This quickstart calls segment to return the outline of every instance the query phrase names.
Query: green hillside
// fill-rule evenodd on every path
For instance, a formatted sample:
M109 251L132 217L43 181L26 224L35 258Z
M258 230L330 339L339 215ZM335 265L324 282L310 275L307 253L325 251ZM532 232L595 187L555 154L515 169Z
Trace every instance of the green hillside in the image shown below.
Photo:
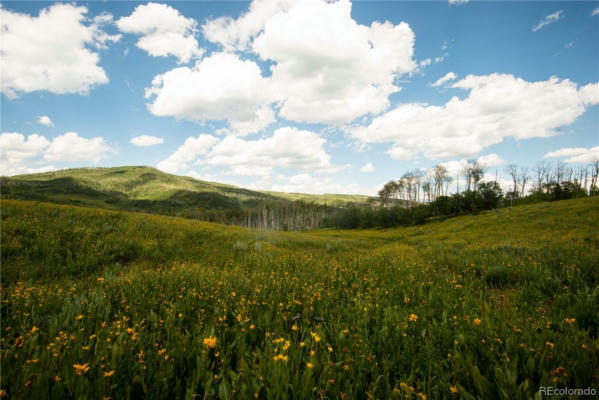
M354 202L362 203L368 200L368 196L337 195L333 194L317 195L255 191L218 183L201 181L190 177L171 175L150 167L138 166L108 168L87 168L71 169L1 178L1 198L12 199L33 200L75 205L98 207L116 210L136 211L189 217L212 221L231 223L231 219L247 221L242 214L242 210L254 210L254 215L267 205L288 209L296 206L297 201L323 206L342 207Z
M596 387L599 370L599 197L592 197L495 210L415 227L374 230L321 230L306 232L276 232L221 225L178 218L35 202L6 200L2 201L2 339L0 391L15 399L159 398L246 399L523 399L540 398L540 386L580 388Z

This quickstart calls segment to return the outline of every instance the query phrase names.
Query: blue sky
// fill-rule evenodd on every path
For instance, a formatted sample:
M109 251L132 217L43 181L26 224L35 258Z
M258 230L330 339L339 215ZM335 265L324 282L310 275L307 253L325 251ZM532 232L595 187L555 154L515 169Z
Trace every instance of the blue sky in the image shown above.
M383 183L415 168L427 169L442 162L454 174L466 159L479 159L493 177L511 163L530 166L542 159L580 165L599 156L599 2L431 2L267 1L246 2L179 2L157 3L119 2L2 2L2 133L0 151L3 176L79 166L151 165L172 173L260 189L308 192L374 193Z

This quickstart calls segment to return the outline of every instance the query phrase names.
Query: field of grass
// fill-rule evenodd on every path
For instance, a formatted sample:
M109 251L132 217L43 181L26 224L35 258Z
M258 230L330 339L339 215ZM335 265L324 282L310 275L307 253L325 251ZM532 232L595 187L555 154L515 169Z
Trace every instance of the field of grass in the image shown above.
M358 231L267 232L169 217L12 200L2 200L2 243L1 373L0 394L15 399L185 398L190 399L519 399L540 398L539 387L599 388L599 197L509 208L417 227Z

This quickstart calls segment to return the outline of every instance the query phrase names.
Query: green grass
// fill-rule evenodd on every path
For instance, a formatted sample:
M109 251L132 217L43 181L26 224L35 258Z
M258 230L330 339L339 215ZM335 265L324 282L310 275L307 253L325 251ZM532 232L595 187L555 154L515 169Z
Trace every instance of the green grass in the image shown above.
M161 216L11 200L2 201L2 388L10 398L173 398L268 399L315 398L382 399L393 398L532 399L540 386L596 388L599 382L599 201L597 197L510 208L416 227L382 230L287 232L267 232Z

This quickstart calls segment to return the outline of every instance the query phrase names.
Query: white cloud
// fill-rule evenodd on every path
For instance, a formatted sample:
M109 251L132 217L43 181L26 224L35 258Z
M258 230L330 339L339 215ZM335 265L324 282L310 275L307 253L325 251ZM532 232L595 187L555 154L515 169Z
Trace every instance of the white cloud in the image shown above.
M351 16L351 3L347 0L342 0L333 3L320 0L308 0L294 4L289 10L274 15L266 21L263 32L253 41L252 48L262 59L276 62L271 68L273 92L279 95L281 102L280 115L286 119L302 122L342 124L367 114L380 112L389 106L388 96L401 89L393 83L399 76L415 71L418 64L412 59L415 36L407 23L397 24L374 22L369 26L358 24Z
M252 39L256 37L264 28L265 23L275 14L285 11L291 7L295 2L294 0L254 0L250 5L248 12L241 15L237 20L230 17L220 17L215 19L209 20L202 26L202 30L207 40L221 45L227 50L248 50Z
M26 140L24 135L20 133L2 133L0 136L0 159L1 169L0 174L6 176L34 172L34 168L30 167L27 160L39 156L50 143L45 137L35 134L29 135Z
M46 137L31 133L27 138L21 133L1 133L0 138L0 161L2 165L1 175L10 175L40 172L56 169L53 165L36 166L46 161L69 162L86 161L96 163L113 150L105 144L104 139L100 137L89 139L82 138L75 133L68 132L49 141Z
M136 146L151 146L163 143L164 139L149 135L141 135L131 139L130 143L131 143Z
M599 14L599 7L597 7L593 9L591 13L591 16L594 16Z
M360 194L373 195L377 192L378 188L366 188L354 183L347 185L336 183L329 178L315 177L308 173L301 173L288 177L284 177L276 182L272 182L268 180L263 181L250 186L255 189L262 190L270 190L279 192L298 193L321 194L333 193L338 194Z
M599 103L599 82L578 88L574 82L553 77L546 81L528 82L510 75L492 74L485 76L469 76L455 83L450 87L466 90L469 94L463 99L454 97L441 107L423 103L412 103L402 104L375 119L367 126L356 126L349 130L350 135L364 143L394 143L390 153L393 158L402 159L414 158L419 152L429 159L438 159L474 155L491 145L499 143L508 136L517 140L538 137L547 137L558 134L561 127L571 124L591 105Z
M469 2L469 0L448 0L449 5L460 5L465 4Z
M503 164L506 162L501 157L494 153L489 154L481 156L477 159L479 165L483 167L484 168L488 168L498 166Z
M251 4L248 12L235 19L224 17L208 21L202 28L207 39L220 44L227 50L251 50L264 60L272 61L271 75L268 79L272 99L263 99L263 107L276 100L280 101L280 115L290 121L341 124L365 115L380 112L389 106L388 96L402 89L394 83L400 76L414 72L419 65L413 60L414 34L407 23L397 24L374 22L369 26L358 24L351 16L351 3L347 0L332 2L321 0L308 0L300 2L255 0Z
M586 148L565 148L561 149L545 154L543 158L563 158L567 157L565 161L569 163L589 163L599 159L599 145L588 149Z
M214 144L218 142L218 138L203 133L196 138L190 137L185 140L184 144L179 147L175 152L166 159L160 162L157 166L158 169L168 173L179 173L187 169L188 164L199 156L206 153Z
M330 157L323 147L326 141L317 134L312 132L298 129L294 127L284 127L276 130L272 136L255 140L245 140L238 137L228 136L221 140L214 136L208 135L201 135L197 138L188 138L183 145L178 148L176 152L166 159L158 164L158 168L168 173L180 173L186 170L190 163L194 162L198 165L223 166L229 167L228 175L251 176L266 176L271 174L273 168L289 168L306 171L334 172L338 169L331 166Z
M68 132L53 139L45 151L44 156L44 160L48 161L69 162L90 162L97 163L111 153L115 151L107 145L102 137L97 137L88 139L81 137L76 132Z
M440 78L434 83L431 85L434 87L438 87L442 85L447 82L454 80L458 77L457 76L454 72L448 72L447 74Z
M130 16L120 18L116 23L121 32L143 35L135 45L155 57L172 55L176 57L180 63L186 63L195 57L201 57L203 52L194 36L197 31L195 20L183 16L175 9L165 4L149 3L145 5L138 5Z
M86 18L87 8L70 4L55 4L40 11L39 16L34 17L0 8L0 17L2 28L2 39L0 43L0 53L2 53L2 79L0 85L0 91L11 98L17 97L18 93L45 90L59 94L72 93L87 94L94 85L108 83L108 78L105 72L98 64L100 60L98 53L91 51L88 47L104 48L106 43L119 40L120 35L109 35L99 27L105 22L108 15L91 22Z
M539 30L545 26L553 23L564 17L563 10L559 10L542 18L537 24L532 27L532 31L535 32Z
M441 56L435 57L434 62L436 63L443 62L448 55L448 53L446 53Z
M147 108L156 116L170 116L192 120L228 120L232 134L243 135L259 131L275 121L274 113L268 105L272 98L269 91L267 79L263 78L257 64L252 61L240 59L237 55L226 53L215 53L200 61L193 67L179 67L157 76L153 79L151 88L146 89L146 98L152 99Z
M369 162L370 163L366 163L360 170L360 171L368 173L374 172L375 170L374 166Z
M421 61L420 61L419 65L422 67L428 66L431 65L432 61L432 59L430 58L428 58Z
M37 122L42 125L51 127L55 125L54 124L50 118L50 117L44 115L39 117L37 121Z
M570 48L574 47L574 41L571 41L567 43L564 46L564 48Z
M200 163L212 165L230 166L234 172L236 168L242 168L246 171L261 171L261 175L275 167L284 168L292 168L300 170L309 170L328 171L332 169L329 156L323 146L327 142L316 133L291 127L284 127L276 130L272 136L266 138L251 141L229 136L225 138L211 149L205 160L201 160Z

